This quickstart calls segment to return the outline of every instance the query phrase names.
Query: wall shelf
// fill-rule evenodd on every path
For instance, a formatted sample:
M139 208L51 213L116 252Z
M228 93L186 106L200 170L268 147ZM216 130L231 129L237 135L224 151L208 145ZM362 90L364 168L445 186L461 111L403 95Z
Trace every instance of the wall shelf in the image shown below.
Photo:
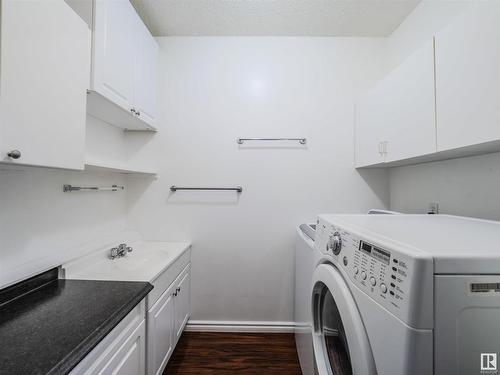
M126 174L143 175L148 176L155 176L156 172L150 169L144 168L137 168L124 165L117 163L104 162L100 161L92 160L87 160L85 163L85 170L90 171L103 171L119 173Z

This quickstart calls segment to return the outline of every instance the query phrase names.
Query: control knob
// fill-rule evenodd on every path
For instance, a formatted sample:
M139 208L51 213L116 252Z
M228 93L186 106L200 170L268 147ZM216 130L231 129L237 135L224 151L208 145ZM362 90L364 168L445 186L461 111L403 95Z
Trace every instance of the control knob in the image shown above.
M383 282L380 286L381 291L384 295L387 291L387 287Z
M342 241L341 236L339 232L335 232L330 238L328 243L327 246L327 250L329 250L333 252L333 254L337 255L340 253L342 246Z

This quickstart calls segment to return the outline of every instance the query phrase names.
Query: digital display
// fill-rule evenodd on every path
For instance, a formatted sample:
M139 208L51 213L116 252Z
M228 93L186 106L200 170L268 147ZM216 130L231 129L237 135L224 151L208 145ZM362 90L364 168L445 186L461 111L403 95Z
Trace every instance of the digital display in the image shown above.
M386 264L387 265L389 265L390 261L390 254L389 252L373 246L363 241L360 241L359 249L368 254L369 254L374 258Z
M360 243L360 249L368 253L371 253L372 249L372 246L369 244L362 241Z

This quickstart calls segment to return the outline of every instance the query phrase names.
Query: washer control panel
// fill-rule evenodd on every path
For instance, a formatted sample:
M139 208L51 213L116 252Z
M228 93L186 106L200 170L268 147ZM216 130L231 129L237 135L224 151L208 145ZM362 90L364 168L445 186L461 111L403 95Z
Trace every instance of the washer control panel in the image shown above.
M371 238L365 238L341 227L319 219L316 232L316 248L329 258L338 268L342 269L359 289L400 318L409 323L417 317L412 315L416 310L414 305L421 304L422 295L412 297L411 292L416 284L418 289L425 284L421 279L423 276L432 278L432 262L429 269L431 274L425 275L423 263L399 251L395 250L393 246L382 246Z
M388 303L394 308L399 309L405 304L408 297L408 292L407 281L411 271L407 262L402 256L362 239L356 239L352 241L353 243L353 266L350 272L351 279L363 290L368 292L371 296L383 302Z

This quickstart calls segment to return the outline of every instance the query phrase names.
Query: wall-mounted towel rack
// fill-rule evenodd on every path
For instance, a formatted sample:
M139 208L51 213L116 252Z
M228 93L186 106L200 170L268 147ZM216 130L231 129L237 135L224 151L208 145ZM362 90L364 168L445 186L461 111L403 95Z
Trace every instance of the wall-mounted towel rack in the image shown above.
M240 144L244 144L244 142L249 141L298 141L301 145L305 145L308 139L304 138L237 138L237 143Z
M240 193L244 190L241 186L231 187L179 187L174 185L170 187L171 192L175 192L179 190L195 190L214 191L235 191L239 193Z
M124 186L114 185L113 185L109 187L85 187L73 186L69 184L65 184L64 186L63 184L63 192L84 191L113 191L124 190Z

